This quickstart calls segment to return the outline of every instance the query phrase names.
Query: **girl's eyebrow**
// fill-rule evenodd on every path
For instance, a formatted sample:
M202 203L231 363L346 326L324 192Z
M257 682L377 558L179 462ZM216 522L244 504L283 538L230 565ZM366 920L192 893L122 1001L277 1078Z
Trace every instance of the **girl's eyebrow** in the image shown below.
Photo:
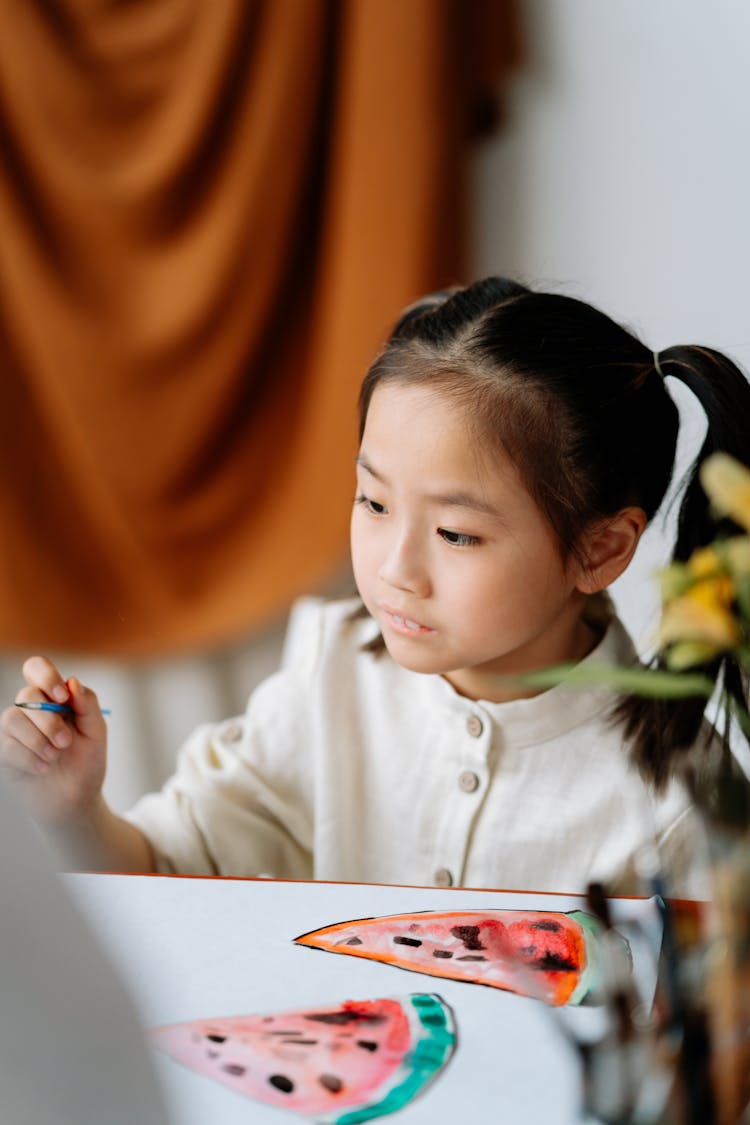
M497 520L499 513L494 506L472 493L464 491L458 491L449 493L431 494L426 494L425 499L439 506L461 508L493 517ZM355 459L355 463L361 467L378 482L386 486L390 482L373 467L364 455L360 454Z
M428 496L429 500L440 506L458 507L493 517L497 520L499 513L494 506L471 493L458 491L453 493L433 495Z
M355 459L355 463L361 467L376 479L382 483L387 483L384 479L370 464L365 456L360 452Z

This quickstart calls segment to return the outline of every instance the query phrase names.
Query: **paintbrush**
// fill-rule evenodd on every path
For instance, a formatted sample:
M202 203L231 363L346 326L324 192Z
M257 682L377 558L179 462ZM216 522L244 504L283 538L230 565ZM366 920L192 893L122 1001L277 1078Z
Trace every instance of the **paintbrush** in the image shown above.
M26 710L32 710L56 713L69 716L75 715L74 709L68 704L62 704L49 701L31 701L29 702L16 702L14 705L19 708ZM101 715L108 715L112 712L108 709L100 709Z

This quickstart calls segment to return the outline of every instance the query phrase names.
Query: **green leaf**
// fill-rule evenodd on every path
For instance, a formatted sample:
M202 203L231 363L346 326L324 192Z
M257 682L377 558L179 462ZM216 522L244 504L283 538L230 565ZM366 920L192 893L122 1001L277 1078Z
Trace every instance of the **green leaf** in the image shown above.
M557 665L512 678L513 682L524 686L544 689L559 686L567 690L586 690L603 687L609 687L620 692L654 698L674 699L698 696L711 697L716 686L710 678L699 674L684 674L655 669L597 664L578 663Z
M745 576L735 578L734 583L736 597L740 612L742 621L746 622L750 621L750 577Z

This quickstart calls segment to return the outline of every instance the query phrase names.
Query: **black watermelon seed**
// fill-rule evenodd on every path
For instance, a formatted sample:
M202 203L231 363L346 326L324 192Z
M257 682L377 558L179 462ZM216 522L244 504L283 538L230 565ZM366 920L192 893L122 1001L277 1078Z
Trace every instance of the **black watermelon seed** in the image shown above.
M294 1084L287 1076L279 1074L274 1074L269 1077L268 1082L280 1091L286 1093L291 1093L294 1088Z
M227 1064L222 1067L222 1070L231 1075L241 1077L246 1073L246 1067L238 1064Z
M377 1051L379 1046L377 1042L368 1040L357 1040L357 1046L368 1051L373 1052Z
M530 924L529 928L533 930L555 932L559 932L562 928L558 922L551 920L541 920Z
M208 1034L207 1037L208 1040L215 1043L223 1043L226 1041L226 1037L222 1035L216 1034Z
M336 1093L340 1092L343 1087L343 1083L341 1079L336 1076L327 1074L320 1075L318 1080L322 1086L331 1092Z
M351 1010L347 1011L341 1011L305 1014L304 1019L334 1025L343 1025L355 1023L365 1023L373 1026L384 1022L384 1016L361 1011Z
M355 936L347 940L345 944L351 946L355 946L363 944L361 939Z
M395 936L393 939L394 944L398 944L413 947L419 947L423 944L421 940L404 936Z
M486 957L482 955L462 955L457 957L457 961L466 962L482 962L486 961Z
M335 1012L330 1012L306 1014L304 1018L308 1020L334 1025L345 1025L354 1022L360 1021L361 1017L359 1013L344 1011L339 1011Z
M531 963L532 967L540 970L570 972L578 972L578 966L572 961L563 955L551 952L547 952L541 957Z
M433 957L438 958L445 959L449 959L453 957L453 953L450 951L438 949L433 950Z
M468 950L479 950L485 948L479 939L479 927L476 925L458 925L451 928L451 934L462 942Z

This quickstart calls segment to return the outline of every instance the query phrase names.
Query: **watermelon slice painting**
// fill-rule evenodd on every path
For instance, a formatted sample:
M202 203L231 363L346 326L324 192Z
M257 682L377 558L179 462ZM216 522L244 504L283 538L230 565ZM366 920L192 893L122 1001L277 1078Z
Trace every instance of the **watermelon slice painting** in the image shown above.
M436 994L420 993L397 997L347 1001L337 1005L265 1014L220 1017L149 1029L150 1042L180 1063L227 1086L238 1094L293 1111L321 1123L353 1125L402 1109L442 1071L453 1053L457 1037L451 1008Z
M602 945L603 926L594 916L580 911L558 912L489 909L477 911L421 912L360 919L330 925L297 937L296 944L378 961L428 975L484 985L540 999L553 1006L597 1003L605 957ZM628 942L617 933L614 941L621 947L624 965L629 972L632 962ZM608 942L607 957L611 958L612 942Z

